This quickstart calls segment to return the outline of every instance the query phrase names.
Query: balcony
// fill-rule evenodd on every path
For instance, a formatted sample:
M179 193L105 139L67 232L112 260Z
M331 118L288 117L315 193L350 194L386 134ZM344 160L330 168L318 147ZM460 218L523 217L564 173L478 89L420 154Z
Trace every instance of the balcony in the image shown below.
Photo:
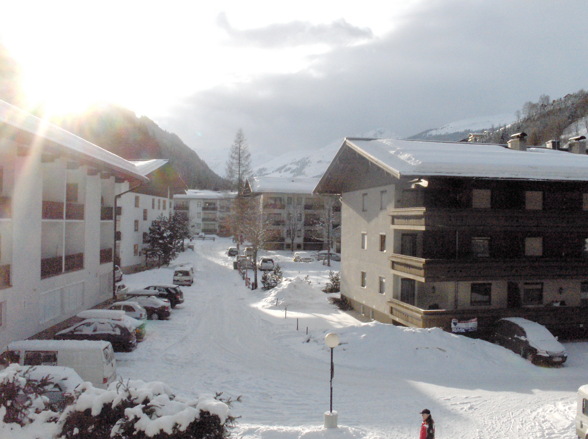
M84 204L72 203L66 203L66 219L69 220L83 220L84 218Z
M100 259L99 257L100 262L98 263L102 264L112 262L112 257L113 255L112 248L109 248L105 249L101 249L100 252Z
M113 220L114 218L114 207L104 206L102 207L101 208L101 215L100 219L103 220Z
M559 211L517 210L485 210L463 209L436 209L421 207L415 208L402 208L389 210L392 228L420 230L447 229L482 227L486 229L515 230L562 230L585 229L588 219L588 211L569 212Z
M0 289L6 288L11 286L11 265L0 265Z
M324 205L314 204L305 204L304 206L304 210L322 210L324 209Z
M577 336L581 333L585 334L588 323L588 314L586 308L561 306L557 307L550 306L522 308L499 308L447 310L443 309L435 310L425 310L396 299L391 299L388 303L392 319L396 322L409 327L425 328L438 327L451 332L451 319L468 320L474 318L478 319L478 334L483 337L488 333L497 319L507 317L522 317L543 324L556 335L565 336Z
M64 202L48 201L42 201L42 219L53 219L62 220L64 217Z
M263 205L263 209L275 209L282 210L286 208L286 205L283 203L266 203Z
M203 206L202 211L218 211L217 206Z
M11 198L7 197L0 197L0 218L10 218L11 216Z
M492 259L488 258L472 259L428 259L398 254L392 254L390 258L392 270L400 275L409 275L421 282L454 281L497 280L572 279L588 277L588 261L581 258L570 258L504 259Z

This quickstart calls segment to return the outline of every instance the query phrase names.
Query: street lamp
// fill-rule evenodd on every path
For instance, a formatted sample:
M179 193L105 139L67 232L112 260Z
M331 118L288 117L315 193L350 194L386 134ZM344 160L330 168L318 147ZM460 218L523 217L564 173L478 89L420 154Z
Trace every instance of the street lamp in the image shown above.
M324 413L324 428L337 428L337 420L338 416L337 412L333 412L333 385L334 371L333 352L334 348L340 344L340 340L339 335L333 332L325 334L325 341L326 345L330 348L331 357L330 380L330 411Z

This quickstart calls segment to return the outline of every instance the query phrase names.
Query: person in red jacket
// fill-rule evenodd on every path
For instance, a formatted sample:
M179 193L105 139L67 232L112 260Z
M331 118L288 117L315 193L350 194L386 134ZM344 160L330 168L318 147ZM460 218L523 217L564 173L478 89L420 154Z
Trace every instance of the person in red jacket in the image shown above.
M419 439L434 439L435 433L434 421L432 417L429 409L425 409L421 411L422 418L423 420L421 426Z

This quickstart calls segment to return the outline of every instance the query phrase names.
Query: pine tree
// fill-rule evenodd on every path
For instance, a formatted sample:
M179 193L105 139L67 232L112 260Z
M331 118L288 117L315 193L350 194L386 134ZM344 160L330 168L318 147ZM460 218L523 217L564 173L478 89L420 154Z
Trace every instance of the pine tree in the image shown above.
M243 192L244 186L246 181L252 174L250 153L248 147L243 131L239 129L235 137L226 166L226 177L230 182L233 189L237 191L240 196Z

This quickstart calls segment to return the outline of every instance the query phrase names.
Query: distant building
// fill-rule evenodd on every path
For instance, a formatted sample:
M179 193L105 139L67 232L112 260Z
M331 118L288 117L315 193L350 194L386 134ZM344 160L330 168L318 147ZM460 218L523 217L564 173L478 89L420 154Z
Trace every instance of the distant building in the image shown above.
M113 288L114 213L115 195L148 181L134 164L50 123L0 100L0 349L11 341L29 337L111 297Z
M556 334L575 337L588 335L588 160L585 153L585 138L573 139L568 152L528 147L525 133L517 133L509 142L508 148L501 145L410 141L390 139L346 139L316 188L317 193L342 195L342 237L341 294L360 312L379 321L414 327L440 327L451 331L452 323L476 319L480 332L487 330L497 318L508 316L521 316L544 324Z
M225 219L230 213L232 204L237 192L232 192L188 189L182 194L176 194L173 196L174 206L174 212L184 214L189 218L190 229L194 235L201 233L223 236L229 236L230 232L225 225Z

